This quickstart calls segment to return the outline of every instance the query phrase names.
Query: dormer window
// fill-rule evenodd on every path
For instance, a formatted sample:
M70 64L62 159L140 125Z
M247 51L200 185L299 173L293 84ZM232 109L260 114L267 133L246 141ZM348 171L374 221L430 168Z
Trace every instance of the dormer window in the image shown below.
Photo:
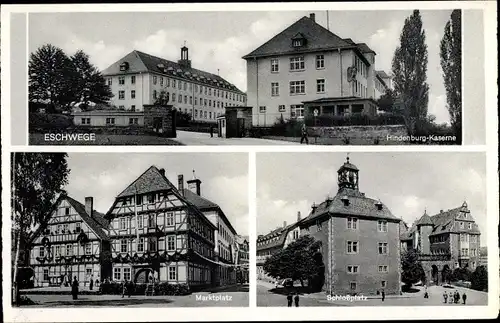
M345 206L349 206L349 200L347 196L345 194L341 199L344 205Z
M301 33L297 33L292 39L292 47L297 48L303 47L305 45L306 41L305 37Z
M293 47L302 47L303 45L303 40L301 39L296 39L294 40L293 41Z
M120 71L127 71L129 68L129 64L128 62L124 62L120 64Z

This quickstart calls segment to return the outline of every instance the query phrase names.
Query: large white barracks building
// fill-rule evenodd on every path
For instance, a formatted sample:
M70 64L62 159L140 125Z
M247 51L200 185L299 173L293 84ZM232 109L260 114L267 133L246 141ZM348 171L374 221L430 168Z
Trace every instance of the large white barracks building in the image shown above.
M357 43L349 38L341 38L315 22L315 13L309 17L303 17L244 57L247 63L247 86L248 106L253 106L253 126L271 126L282 115L284 119L308 117L317 109L319 116L328 114L338 116L353 113L374 115L378 112L375 100L379 98L391 84L390 77L384 72L375 70L375 52L364 43Z

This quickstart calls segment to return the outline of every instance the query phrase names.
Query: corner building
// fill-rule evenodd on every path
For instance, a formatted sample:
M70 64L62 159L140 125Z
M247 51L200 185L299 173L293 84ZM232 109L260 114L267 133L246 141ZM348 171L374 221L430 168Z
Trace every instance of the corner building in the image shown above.
M338 192L333 198L329 197L322 203L313 205L310 214L299 223L301 235L310 235L321 242L321 251L325 268L325 282L322 289L327 293L341 295L351 294L366 295L373 295L383 290L388 294L399 294L401 280L399 230L400 222L382 202L367 197L359 191L358 182L358 168L349 162L349 157L338 171Z

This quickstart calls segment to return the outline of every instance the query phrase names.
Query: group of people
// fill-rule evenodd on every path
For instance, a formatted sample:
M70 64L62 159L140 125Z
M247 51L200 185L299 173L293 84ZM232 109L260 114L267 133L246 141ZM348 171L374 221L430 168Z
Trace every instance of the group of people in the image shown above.
M297 292L294 293L290 292L287 296L287 303L288 307L293 307L293 302L295 305L295 307L299 307L299 293Z
M446 291L443 293L444 303L448 303L451 304L455 303L456 304L460 303L460 300L461 298L464 305L466 304L467 296L464 291L461 297L460 294L456 289L452 294L451 290L448 294Z

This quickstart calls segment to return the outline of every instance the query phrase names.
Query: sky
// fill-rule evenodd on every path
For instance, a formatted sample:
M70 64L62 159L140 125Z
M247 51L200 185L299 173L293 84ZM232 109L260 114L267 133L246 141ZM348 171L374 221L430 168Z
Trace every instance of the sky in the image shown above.
M201 180L201 195L219 205L239 235L248 236L248 218L249 214L248 197L248 154L242 153L158 153L154 154L140 153L70 153L67 160L70 170L69 183L65 188L70 196L83 204L86 196L94 197L94 207L98 212L106 213L112 205L116 196L152 165L165 169L167 178L177 187L177 175L183 174L185 181L192 179L194 169L197 178Z
M304 16L308 16L312 11L274 11L220 12L216 11L192 12L104 12L82 13L30 13L29 18L29 51L34 52L38 47L48 43L60 47L70 56L80 49L90 55L92 63L102 70L135 49L176 62L180 57L180 49L186 41L193 67L220 75L246 92L246 63L241 57L249 53ZM342 38L350 38L357 42L366 42L376 53L376 69L390 71L394 52L399 43L399 37L406 17L411 15L412 11L347 11L329 11L330 30ZM439 44L442 37L445 25L451 15L451 10L421 11L428 49L428 83L430 87L428 111L435 116L438 123L449 122L449 117L446 107L446 98L439 58ZM326 28L326 11L315 11L316 21Z
M457 153L453 152L439 153L429 152L411 153L379 152L377 153L349 153L350 162L359 168L359 188L367 197L381 200L397 218L401 218L409 225L422 216L425 210L432 216L444 210L460 207L465 200L481 232L481 244L485 246L487 229L486 212L486 162L484 153ZM257 234L265 234L282 225L285 220L289 224L296 222L298 210L303 218L309 214L313 203L321 203L329 196L335 196L337 192L337 171L346 160L346 153L257 153Z

